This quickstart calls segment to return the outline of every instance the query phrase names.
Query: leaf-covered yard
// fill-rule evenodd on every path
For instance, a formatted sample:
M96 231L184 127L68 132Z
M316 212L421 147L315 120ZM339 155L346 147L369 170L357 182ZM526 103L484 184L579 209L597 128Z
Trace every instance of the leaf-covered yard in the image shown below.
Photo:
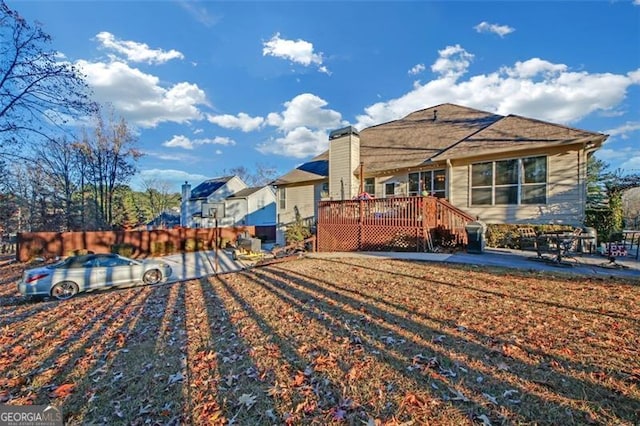
M21 265L3 266L0 271L0 404L52 404L61 407L68 424L418 424L635 424L640 416L640 283L565 277L492 269L387 260L339 259L302 259L243 272L155 287L141 287L90 294L64 302L26 302L16 294L15 283L23 269Z

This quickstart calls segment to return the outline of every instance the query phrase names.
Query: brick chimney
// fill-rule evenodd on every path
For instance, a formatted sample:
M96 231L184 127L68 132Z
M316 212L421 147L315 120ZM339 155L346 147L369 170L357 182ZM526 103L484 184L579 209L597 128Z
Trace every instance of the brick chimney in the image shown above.
M355 175L360 165L360 139L358 131L353 126L348 126L331 132L329 136L329 195L332 200L348 200L358 195L359 185L359 180Z

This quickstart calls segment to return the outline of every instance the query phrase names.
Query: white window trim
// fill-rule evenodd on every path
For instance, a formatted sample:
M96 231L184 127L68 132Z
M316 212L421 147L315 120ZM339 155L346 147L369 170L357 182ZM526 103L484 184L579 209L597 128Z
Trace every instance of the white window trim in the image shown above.
M537 155L525 157L510 158L472 163L469 167L469 206L475 207L492 206L534 206L547 205L549 198L549 157L546 155ZM545 203L532 203L522 204L522 187L527 186L540 185L543 183L535 183L527 184L523 183L524 177L524 167L523 160L529 158L535 158L539 157L544 157L546 162L545 191ZM495 187L501 187L501 188L513 186L516 184L500 185L496 185L496 163L502 161L509 161L512 160L518 160L517 204L495 204ZM489 163L490 162L492 166L492 174L491 185L473 186L473 165ZM491 204L473 204L473 197L472 195L473 189L491 188Z

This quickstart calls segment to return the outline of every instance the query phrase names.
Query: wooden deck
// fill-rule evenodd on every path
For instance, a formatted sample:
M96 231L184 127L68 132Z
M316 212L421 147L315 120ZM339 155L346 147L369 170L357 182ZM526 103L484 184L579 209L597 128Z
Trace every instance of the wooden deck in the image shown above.
M397 197L381 199L337 201L320 201L318 209L318 251L433 251L434 247L466 245L467 239L465 228L466 224L476 219L452 205L442 198L417 196L419 197Z

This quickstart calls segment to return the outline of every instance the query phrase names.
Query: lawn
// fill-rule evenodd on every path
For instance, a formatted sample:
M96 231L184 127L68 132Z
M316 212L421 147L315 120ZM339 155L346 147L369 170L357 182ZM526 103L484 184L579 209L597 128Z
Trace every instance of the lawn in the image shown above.
M61 407L68 424L319 424L412 425L511 424L637 424L640 414L640 282L569 277L532 272L387 260L343 259L299 259L236 273L153 287L139 287L86 295L64 302L26 302L16 293L15 285L23 266L13 264L0 269L0 404L51 404Z

